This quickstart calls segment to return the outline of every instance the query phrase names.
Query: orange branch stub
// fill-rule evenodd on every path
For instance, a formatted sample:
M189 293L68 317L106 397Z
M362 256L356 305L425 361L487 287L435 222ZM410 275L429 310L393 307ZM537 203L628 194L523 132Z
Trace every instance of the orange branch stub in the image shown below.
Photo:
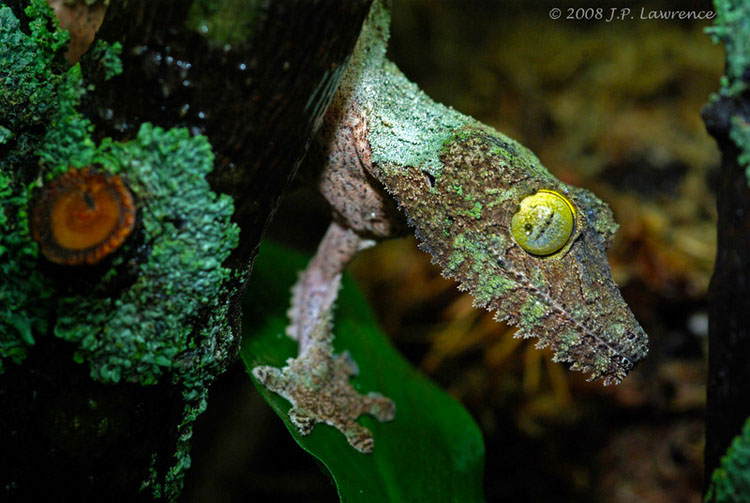
M46 258L55 263L68 265L95 264L122 245L135 225L135 209L132 196L120 177L95 171L89 168L77 169L71 168L63 175L45 185L32 210L32 235Z

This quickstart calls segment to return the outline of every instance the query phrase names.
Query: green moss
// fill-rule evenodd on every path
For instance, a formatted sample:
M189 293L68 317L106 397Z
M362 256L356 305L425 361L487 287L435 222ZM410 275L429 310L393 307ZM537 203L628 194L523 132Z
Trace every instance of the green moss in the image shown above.
M205 338L192 333L192 320L197 319L201 311L216 312L227 294L222 289L232 272L220 265L238 242L238 228L230 223L233 207L231 197L214 195L204 177L212 168L213 154L205 137L190 138L186 130L166 131L144 124L136 138L127 144L109 143L95 153L99 163L109 171L123 174L138 199L145 242L151 246L149 258L139 269L135 283L117 298L93 296L64 298L60 301L54 335L79 345L78 354L91 364L92 377L105 382L117 382L121 379L149 384L155 383L166 371L175 367L177 359ZM192 366L193 361L183 363Z
M99 38L86 53L86 57L96 62L101 66L104 71L105 79L109 79L122 73L122 63L119 57L122 50L122 45L118 42L110 44Z
M10 8L0 6L0 152L2 160L0 172L0 373L8 362L20 365L36 341L53 335L77 345L74 354L59 355L89 367L92 379L113 383L127 381L150 385L166 377L183 386L184 409L173 461L161 480L146 481L145 487L171 501L178 497L183 471L189 467L189 442L195 417L205 409L208 385L229 357L225 352L232 335L228 324L229 281L235 273L221 265L238 243L239 228L229 220L234 212L231 198L213 193L205 177L213 167L212 148L204 136L191 137L186 129L164 130L144 123L135 139L124 143L105 139L98 145L92 138L93 125L75 110L87 88L78 64L56 74L55 63L67 37L57 27L44 0L34 0L26 11L30 18L30 35L24 34ZM35 189L71 167L94 166L101 170L121 175L134 194L138 208L138 232L113 259L93 290L81 295L54 284L41 270L38 248L30 236L28 214ZM108 78L120 72L119 46L98 45L89 53ZM112 292L109 287L130 269L131 281ZM127 256L138 256L138 261L126 265Z
M740 154L738 156L738 163L745 168L746 177L750 186L750 125L741 117L736 116L731 119L730 137L740 150Z
M748 84L743 77L744 72L750 67L750 53L748 49L750 45L750 4L744 0L714 0L716 15L714 25L706 30L715 42L723 42L726 50L726 74L722 81L722 95L731 96L738 96L746 89Z
M265 8L266 1L258 0L197 0L191 4L186 23L188 28L204 36L213 44L217 46L244 46L253 34L253 29L261 10Z
M563 357L567 357L572 349L576 347L581 343L583 338L580 333L573 331L568 331L561 334L558 343L557 353ZM557 361L564 361L563 359L557 358L556 354Z
M22 169L42 139L45 123L54 119L60 112L54 101L55 92L64 78L49 71L57 51L65 41L65 37L48 33L43 30L45 17L34 19L30 24L31 36L23 35L19 22L8 7L0 7L0 122L3 126L0 144L0 238L0 373L6 361L20 363L25 357L29 347L33 345L38 334L46 332L48 327L47 316L50 307L48 301L51 295L48 279L41 275L36 268L38 250L30 235L28 216L28 201L35 182L24 177ZM44 2L36 0L26 10L30 15L41 16L50 10Z
M726 50L726 72L721 81L720 96L730 98L739 98L748 88L747 78L743 78L750 70L750 20L750 3L743 0L714 0L717 15L713 27L706 29L715 42L723 42ZM738 158L740 165L746 169L746 177L750 186L750 126L740 117L736 116L731 118L730 138L737 145L741 152ZM711 98L718 99L718 95Z
M492 257L488 250L498 250L503 249L503 240L501 236L491 236L486 240L474 235L460 234L454 239L453 252L449 258L446 268L446 273L450 275L455 273L467 260L470 265L470 269L476 279L476 289L473 293L476 305L484 306L494 299L501 297L508 292L517 287L516 283L506 276L497 274L488 274L487 271L493 270Z
M713 472L711 482L704 500L707 503L750 503L750 418L745 424L741 432L733 441L726 453L722 458L720 467Z
M531 329L543 323L546 317L550 314L550 310L547 304L539 300L533 296L528 296L521 310L522 325Z
M471 209L465 213L468 214L466 215L477 219L481 219L483 206L480 202L475 202Z

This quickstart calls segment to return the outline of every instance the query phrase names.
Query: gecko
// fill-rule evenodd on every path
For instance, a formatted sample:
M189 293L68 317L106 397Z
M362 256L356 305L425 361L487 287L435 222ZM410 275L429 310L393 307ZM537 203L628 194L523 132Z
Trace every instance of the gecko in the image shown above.
M358 394L348 380L359 371L349 353L333 353L333 308L344 269L357 252L387 238L415 232L421 249L428 252L445 277L457 280L459 289L472 293L475 306L494 311L496 319L519 327L516 337L538 337L537 348L551 347L554 361L569 363L571 369L590 373L590 380L601 378L604 384L618 384L647 353L647 336L622 298L610 272L606 254L618 227L608 206L588 190L570 186L556 179L526 147L492 128L430 99L385 57L390 21L388 1L375 0L338 88L328 108L306 162L313 167L310 179L331 207L332 221L314 256L293 287L287 335L299 343L299 353L282 368L258 366L251 372L262 385L286 398L292 405L288 416L301 434L308 434L317 423L326 423L340 430L353 447L363 453L371 452L375 443L370 431L355 421L362 414L369 414L381 421L393 420L397 405L379 393Z

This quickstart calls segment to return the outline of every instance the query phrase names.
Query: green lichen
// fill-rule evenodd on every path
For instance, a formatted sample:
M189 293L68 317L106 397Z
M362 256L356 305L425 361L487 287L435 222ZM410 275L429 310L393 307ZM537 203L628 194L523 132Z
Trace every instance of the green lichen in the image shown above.
M236 46L240 47L246 44L253 34L253 29L257 21L257 17L265 7L266 2L261 0L197 0L191 4L186 23L188 28L204 36L215 46Z
M60 108L55 101L56 92L65 78L50 71L56 54L66 41L63 32L55 31L51 33L45 29L49 8L43 0L34 0L26 10L27 15L34 16L29 24L31 35L22 34L19 21L8 7L0 7L0 123L2 130L0 145L0 249L0 373L7 359L18 364L25 358L29 347L35 343L36 335L47 332L48 299L51 295L49 281L36 268L38 251L36 243L31 240L28 219L28 202L35 182L25 177L22 168L29 164L29 159L42 140L46 124L60 117Z
M721 94L727 96L738 96L748 87L748 83L743 77L746 69L750 67L750 53L748 49L750 45L750 25L748 21L750 17L750 4L744 0L714 0L716 15L714 26L705 29L716 43L723 42L726 50L726 74L722 78L722 85Z
M531 296L528 296L521 310L521 314L523 322L523 326L526 327L532 328L542 323L549 314L550 310L547 304Z
M91 377L106 382L117 382L121 379L153 385L166 371L174 368L178 359L201 343L204 337L193 333L191 323L203 310L215 314L226 294L221 287L230 279L231 271L220 266L238 242L238 229L229 222L233 209L232 200L227 196L218 197L211 191L205 176L212 168L213 157L209 142L203 137L190 138L185 129L166 131L144 124L135 140L124 144L109 142L94 155L107 171L123 174L139 202L144 239L151 249L148 260L141 266L134 284L117 298L93 296L63 298L58 307L58 317L54 332L56 336L78 344L78 354L91 364ZM189 359L181 364L190 367L194 363Z
M475 202L471 209L466 212L467 216L469 216L476 219L481 219L483 206L480 202Z
M119 56L122 50L122 45L118 42L110 44L99 38L88 51L86 57L96 62L104 70L105 79L109 79L122 73L122 63Z
M712 101L718 100L720 96L726 98L739 98L748 88L750 65L750 3L743 0L714 0L717 15L713 26L706 30L715 42L723 42L726 50L726 73L721 79L721 88L718 95L712 96ZM740 150L738 161L746 170L746 177L750 186L750 126L743 117L735 116L731 118L730 137Z
M750 418L745 424L740 434L733 440L731 445L721 460L720 467L713 472L709 488L704 499L705 503L750 503Z
M501 297L518 286L514 281L505 276L485 273L490 269L490 263L493 259L486 251L492 249L497 250L503 247L503 240L501 236L493 236L483 239L476 236L469 236L465 234L459 234L453 241L453 252L450 256L446 268L446 273L453 274L468 260L471 265L471 270L478 278L476 291L474 292L475 304L479 306L485 306L494 299Z
M68 36L58 29L45 0L33 0L26 10L31 34L21 32L21 24L8 7L0 7L0 177L0 373L6 363L20 364L36 342L52 335L76 344L74 355L59 355L88 366L93 379L111 383L126 381L150 385L165 378L182 385L184 405L173 461L160 482L157 477L144 484L152 493L173 501L179 493L183 474L190 464L189 443L195 418L205 409L208 384L228 359L227 342L233 338L228 322L228 305L234 273L221 265L238 243L239 228L229 220L234 212L231 198L213 193L205 177L213 167L212 148L204 136L191 137L185 129L164 130L145 123L133 140L119 143L106 138L98 144L90 137L94 126L75 109L88 88L77 64L63 71L56 70L56 62ZM127 242L105 270L93 290L82 293L56 284L41 271L38 247L30 237L28 214L34 193L43 183L72 167L94 166L100 170L121 175L135 196L138 208L138 237ZM117 45L98 44L88 55L110 77L121 71ZM111 292L110 286L130 266L133 280ZM139 257L128 266L125 257Z
M44 333L48 325L46 315L50 293L47 279L36 270L38 250L36 244L30 238L26 202L28 198L26 189L16 181L3 163L0 173L0 365L0 374L4 368L4 361L9 360L14 363L21 363L26 356L28 348L35 343L35 334Z

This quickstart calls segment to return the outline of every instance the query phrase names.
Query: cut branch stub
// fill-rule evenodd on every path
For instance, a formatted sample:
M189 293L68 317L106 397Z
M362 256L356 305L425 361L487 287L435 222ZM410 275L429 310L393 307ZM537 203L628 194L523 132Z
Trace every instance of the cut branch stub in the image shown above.
M95 264L122 245L135 226L135 208L132 195L119 176L102 173L89 168L79 169L71 168L66 173L43 186L32 210L32 234L45 257L55 263L68 265Z

